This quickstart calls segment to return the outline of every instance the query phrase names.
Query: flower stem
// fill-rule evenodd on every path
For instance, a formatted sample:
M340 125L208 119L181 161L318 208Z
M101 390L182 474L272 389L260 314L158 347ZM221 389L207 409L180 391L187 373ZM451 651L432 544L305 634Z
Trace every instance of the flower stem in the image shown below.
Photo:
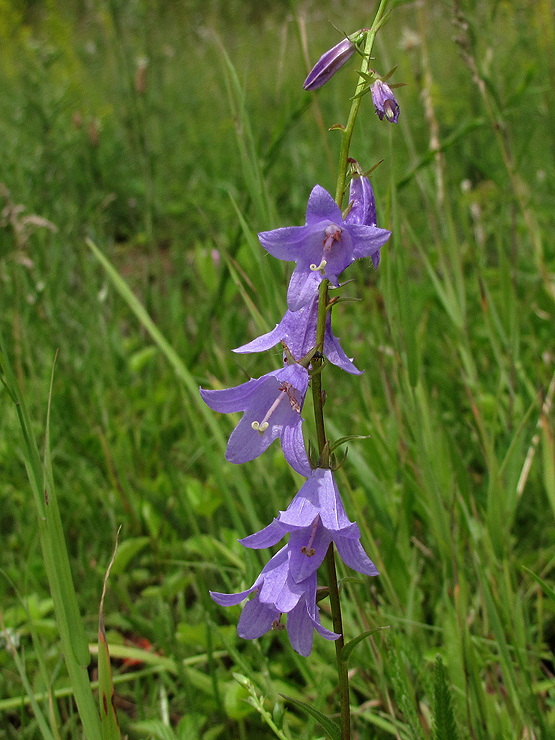
M351 106L346 126L342 133L342 139L339 162L335 201L341 209L346 184L349 150L356 119L362 98L361 94L367 82L362 75L359 78ZM364 74L368 73L370 66L371 54L376 34L380 27L383 23L385 11L388 0L381 0L372 25L367 34L364 46L362 63L360 72Z
M318 450L320 457L326 444L326 437L323 410L324 400L322 392L322 379L321 372L322 360L318 355L312 359L312 367L316 371L312 376L312 391L315 422L318 444ZM317 326L316 347L317 351L321 353L323 349L328 299L328 290L329 282L326 278L320 285Z
M327 569L330 604L334 631L341 636L335 642L341 710L341 740L351 740L350 696L347 663L341 657L344 641L341 609L333 543L330 543L325 558ZM385 19L385 12L388 0L381 0L372 25L366 36L361 67L361 71L342 138L335 198L337 204L341 209L347 178L349 150L355 123L360 105L363 90L367 82L364 76L369 72L371 54L376 34ZM321 370L322 359L315 355L312 362L312 367L316 371L312 376L312 393L319 454L321 458L326 446L326 437L323 412L324 398L322 389ZM318 353L323 351L325 328L328 306L328 280L323 280L320 286L316 346Z
M329 594L333 625L333 629L340 636L335 642L338 671L338 678L341 712L341 740L351 740L350 717L349 686L347 664L340 658L344 643L341 610L333 544L330 543L325 558L327 569ZM317 356L312 359L312 368L316 371L312 376L312 388L315 422L317 434L319 455L327 457L324 451L326 446L326 437L323 412L324 398L322 391L321 358ZM328 293L329 281L326 279L320 284L316 342L316 350L322 353L328 307Z
M342 659L341 655L344 644L342 617L335 561L334 546L332 541L328 548L325 558L327 568L329 595L332 614L333 630L341 636L335 641L335 645L338 673L338 681L340 697L341 717L341 740L351 740L351 730L348 667L347 662Z

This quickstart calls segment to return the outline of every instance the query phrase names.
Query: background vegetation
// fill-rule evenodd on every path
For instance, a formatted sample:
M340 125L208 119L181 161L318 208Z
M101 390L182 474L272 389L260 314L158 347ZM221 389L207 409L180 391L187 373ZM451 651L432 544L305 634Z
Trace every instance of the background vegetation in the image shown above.
M326 128L345 119L356 78L351 65L314 97L301 89L308 65L340 38L329 22L348 32L369 24L374 4L355 0L293 2L96 0L66 2L0 0L0 286L0 325L41 441L44 435L50 375L57 350L50 425L54 473L81 611L91 643L95 644L102 583L121 524L121 541L104 604L122 732L130 738L274 738L264 710L286 737L310 740L323 734L317 723L286 703L280 694L300 698L330 715L337 710L333 645L317 638L307 660L293 653L283 632L241 642L235 629L240 607L223 610L211 601L206 590L237 591L250 585L268 554L245 550L236 542L283 510L300 484L276 447L248 465L233 467L222 456L234 420L204 409L194 387L226 387L277 367L281 355L237 356L229 351L277 323L284 310L288 267L264 255L255 232L303 221L308 193L316 182L334 192L338 139ZM398 62L400 125L380 124L365 98L351 153L367 169L384 159L373 175L380 224L394 230L376 274L369 263L353 268L347 294L361 298L334 311L336 332L365 375L359 380L326 370L331 434L371 434L370 439L352 444L339 478L349 515L360 523L364 544L383 575L344 584L346 637L377 627L390 626L356 648L350 663L357 737L405 740L448 737L503 740L555 738L554 602L550 595L555 555L554 339L555 257L553 238L555 95L555 8L552 0L425 2L399 4L378 40L375 65L382 74ZM47 708L50 689L60 738L79 738L79 721L70 695L39 543L37 518L25 472L16 408L0 389L1 608L4 627L0 653L0 739L41 737L9 648L10 634L40 705ZM87 245L88 238L107 256L175 351L169 358ZM449 691L457 730L436 709L444 691ZM260 710L232 673L249 677Z

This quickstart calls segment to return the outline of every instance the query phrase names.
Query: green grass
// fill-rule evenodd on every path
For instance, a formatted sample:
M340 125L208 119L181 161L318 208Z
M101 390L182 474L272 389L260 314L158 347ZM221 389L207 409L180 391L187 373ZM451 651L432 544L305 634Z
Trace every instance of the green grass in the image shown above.
M247 643L235 635L240 608L220 609L206 590L237 591L251 585L268 553L245 550L235 540L267 524L295 493L301 479L289 470L278 447L240 468L226 463L222 454L234 420L203 407L195 388L231 386L278 366L280 355L238 356L229 351L274 325L282 316L289 267L266 256L255 232L303 222L308 194L316 181L333 192L339 137L318 127L317 104L325 127L345 120L355 80L352 64L318 93L316 105L301 87L306 72L296 24L285 2L266 11L256 2L124 3L0 3L0 180L10 192L0 196L0 242L1 328L41 446L45 443L47 405L54 355L58 351L50 415L50 444L59 504L87 638L96 644L101 587L121 524L120 547L108 584L104 612L122 734L134 738L275 738L264 710L287 739L312 740L323 735L317 722L280 698L283 693L332 716L338 709L333 645L317 638L310 659L296 656L282 632ZM338 478L349 515L360 524L364 544L382 576L344 584L345 637L387 625L351 655L353 713L360 738L441 739L454 718L459 738L477 740L549 739L555 736L554 605L527 568L552 587L555 558L555 426L553 420L555 253L553 242L555 87L553 1L458 3L469 30L452 25L452 3L401 4L378 38L375 66L382 74L398 62L400 125L380 124L365 98L351 151L366 170L383 159L373 176L380 224L394 230L376 274L368 263L353 267L344 294L362 299L334 311L334 330L365 375L357 380L332 367L324 375L331 438L368 433L370 439L353 442ZM2 387L0 423L0 602L4 623L18 643L18 661L45 717L50 717L46 692L53 690L52 721L62 739L80 737L41 553L37 517L26 474L16 409ZM43 738L12 654L0 643L0 740ZM339 39L328 20L349 32L370 23L368 3L315 3L304 15L311 61ZM126 299L86 241L95 243L130 290ZM137 92L134 75L140 58L148 58L146 90ZM247 676L261 711L246 702L250 690L232 674ZM138 311L133 295L153 322L154 332ZM435 136L442 154L429 148Z

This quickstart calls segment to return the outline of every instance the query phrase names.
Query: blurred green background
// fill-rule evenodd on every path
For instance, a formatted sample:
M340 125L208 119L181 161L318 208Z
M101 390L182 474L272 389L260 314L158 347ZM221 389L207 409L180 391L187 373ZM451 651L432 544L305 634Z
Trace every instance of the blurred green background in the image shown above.
M95 642L102 583L121 524L121 542L106 595L105 616L116 681L116 704L123 734L131 738L272 738L276 734L231 673L244 674L285 738L321 738L320 725L279 696L299 697L329 715L337 711L333 645L317 638L310 659L296 656L282 631L246 643L235 636L240 607L225 610L212 603L206 590L237 591L249 587L270 553L246 551L235 540L265 525L288 504L302 480L288 469L277 444L257 460L239 467L224 462L225 439L237 421L204 408L194 387L227 387L278 367L280 350L261 356L234 356L230 350L274 326L282 316L290 267L267 256L256 240L256 231L303 223L308 194L316 182L334 193L340 136L328 127L345 122L357 78L353 62L315 95L301 90L309 66L342 35L371 24L375 4L354 0L313 2L88 0L71 2L0 0L0 325L42 441L49 384L57 350L50 425L54 472L80 605L91 643ZM331 366L324 374L330 437L369 433L370 439L352 443L338 478L350 518L359 521L365 546L382 576L343 584L347 639L367 629L390 626L359 646L351 659L355 737L406 740L435 737L442 684L433 671L437 653L443 658L459 738L482 740L555 738L553 566L555 562L554 322L555 270L554 226L555 10L553 0L423 2L398 4L376 42L374 67L383 75L395 65L401 116L398 126L378 122L369 97L363 99L350 154L373 173L379 224L394 231L376 274L368 261L352 268L343 294L361 299L334 310L334 331L365 376L352 379ZM41 706L50 687L60 738L79 738L79 722L69 692L41 554L36 517L23 463L16 409L0 388L0 607ZM0 738L41 738L3 633L0 639ZM177 354L169 358L86 244L89 238L107 256ZM307 405L307 436L313 432Z

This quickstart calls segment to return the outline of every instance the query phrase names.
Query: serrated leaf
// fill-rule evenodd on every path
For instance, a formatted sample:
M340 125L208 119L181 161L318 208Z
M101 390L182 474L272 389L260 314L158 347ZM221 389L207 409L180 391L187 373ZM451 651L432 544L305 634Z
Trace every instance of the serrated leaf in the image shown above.
M346 663L348 662L351 655L355 647L361 642L377 632L385 629L389 629L389 625L388 625L371 630L367 631L345 644L341 652L341 660Z
M283 694L280 695L284 697L283 698L292 703L312 716L319 722L331 740L341 740L341 732L339 727L335 723L313 707L305 703L292 698Z
M435 714L435 731L434 740L458 740L458 735L453 711L451 701L451 694L449 686L446 679L445 672L441 656L439 654L436 659L435 668L434 696Z

